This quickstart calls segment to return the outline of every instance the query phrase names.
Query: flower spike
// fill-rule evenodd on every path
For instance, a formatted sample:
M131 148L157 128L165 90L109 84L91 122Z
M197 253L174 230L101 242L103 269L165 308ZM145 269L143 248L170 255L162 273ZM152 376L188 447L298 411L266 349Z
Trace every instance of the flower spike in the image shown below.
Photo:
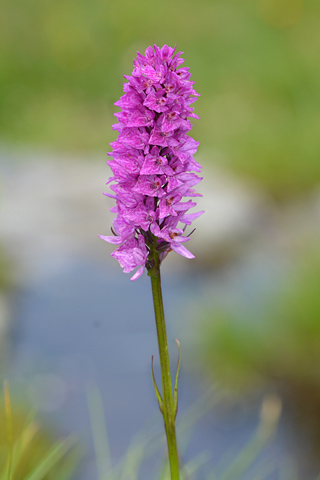
M189 235L184 235L185 227L204 212L186 213L197 204L191 201L183 201L185 197L199 196L192 187L203 179L191 171L201 172L201 167L193 157L199 144L187 134L192 128L189 118L199 118L193 112L192 104L199 95L193 88L194 82L190 80L189 69L181 66L184 61L180 56L182 52L175 53L176 48L165 45L161 48L155 45L147 48L144 55L137 52L132 76L124 75L128 82L124 84L124 95L114 104L122 110L115 114L118 121L112 128L118 131L118 139L111 143L112 151L108 155L113 158L107 162L112 171L112 176L107 180L113 193L105 193L106 196L114 199L117 205L110 209L116 214L113 224L113 236L99 236L104 240L118 247L111 255L118 260L125 273L137 270L130 280L137 280L150 265L150 252L153 245L161 253L160 263L171 250L187 258L195 258L181 243L189 241Z

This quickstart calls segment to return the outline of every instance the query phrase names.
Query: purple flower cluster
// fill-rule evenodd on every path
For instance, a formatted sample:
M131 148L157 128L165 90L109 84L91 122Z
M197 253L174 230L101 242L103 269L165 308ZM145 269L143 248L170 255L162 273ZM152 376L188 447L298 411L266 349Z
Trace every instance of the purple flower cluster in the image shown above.
M111 255L116 258L127 273L139 267L131 280L135 280L141 276L144 270L152 267L151 251L154 247L159 254L160 261L172 250L188 258L195 258L182 244L190 239L183 235L186 227L204 212L186 213L197 204L191 200L183 201L183 197L192 197L201 196L191 188L203 179L190 171L201 172L201 166L192 158L199 144L186 133L193 128L187 117L200 118L193 113L191 105L199 94L194 91L188 68L179 66L185 61L180 56L181 52L174 55L175 50L165 45L160 49L155 45L147 48L143 57L138 51L132 76L124 76L129 82L123 84L125 94L114 104L122 109L115 114L119 123L113 125L113 129L119 132L118 139L110 144L113 150L109 155L114 158L107 162L113 173L108 182L114 182L110 187L114 194L104 193L109 197L116 199L116 206L110 209L117 215L113 223L113 236L100 236L103 240L120 246ZM179 222L184 225L182 229L178 227Z

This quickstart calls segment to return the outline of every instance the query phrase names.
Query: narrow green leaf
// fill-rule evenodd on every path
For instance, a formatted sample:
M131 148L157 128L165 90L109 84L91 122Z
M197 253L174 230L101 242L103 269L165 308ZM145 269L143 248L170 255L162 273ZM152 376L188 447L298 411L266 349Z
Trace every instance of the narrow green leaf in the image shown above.
M97 386L91 385L86 391L87 400L89 411L94 446L99 480L101 480L108 474L108 480L112 480L114 477L109 444L103 404L100 392Z
M156 383L153 367L153 356L152 354L151 361L151 371L154 388L158 402L161 413L163 414L163 401L160 392Z
M75 440L74 436L68 436L65 440L56 442L53 446L45 456L39 463L35 468L24 480L42 480L45 476L68 452L71 448L75 446Z
M14 478L14 474L18 465L22 460L34 436L38 432L39 426L34 422L30 422L32 423L27 424L18 438L14 444L13 448L12 457L12 464L11 468L12 478Z
M178 409L178 384L180 368L181 354L180 342L176 339L176 340L178 347L178 362L175 380L174 386L173 405L173 410L175 418L176 418Z

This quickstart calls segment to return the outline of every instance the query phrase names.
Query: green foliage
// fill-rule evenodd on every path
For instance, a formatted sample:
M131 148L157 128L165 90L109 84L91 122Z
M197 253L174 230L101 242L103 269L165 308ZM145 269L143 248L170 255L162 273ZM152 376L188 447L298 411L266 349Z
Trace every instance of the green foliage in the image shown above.
M164 435L155 435L150 427L154 427L154 418L150 419L139 434L135 436L124 456L116 466L112 465L104 417L102 401L99 392L96 388L91 388L88 392L88 401L97 462L98 480L139 480L141 468L145 461L156 456L160 458L165 447ZM279 465L265 454L265 449L275 436L282 404L277 397L270 396L263 400L258 428L240 452L227 452L227 457L217 464L204 478L208 480L240 480L244 478L248 480L262 480L267 479L269 474L279 470ZM223 400L217 392L210 390L205 394L193 405L181 414L178 424L178 433L180 453L182 459L193 427L202 417ZM180 469L181 480L195 480L202 468L211 458L212 453L209 448L186 463L181 462ZM170 480L169 462L165 461L160 469L160 473L156 474L157 467L151 470L149 476L155 480ZM259 457L264 452L264 460ZM155 461L155 466L159 463Z
M318 367L320 360L320 298L319 294L320 278L320 255L313 252L299 261L288 273L289 278L275 296L265 299L265 304L256 309L254 317L248 320L246 311L231 312L211 310L206 312L204 321L200 330L201 364L208 374L219 380L226 388L246 390L258 388L269 383L274 384L284 383L288 385L311 389L320 396L320 383Z
M2 245L0 243L0 293L11 289L13 285L14 281L13 280L13 265L12 263L6 254L6 253Z
M68 480L72 478L80 458L80 451L75 438L71 436L62 440L54 441L51 434L43 428L40 425L33 415L27 415L23 409L12 409L11 404L8 387L5 382L5 387L4 404L0 404L0 423L2 427L0 430L0 480L57 480Z
M124 73L131 74L132 60L138 49L142 51L151 43L176 45L185 52L185 62L190 68L198 90L202 95L196 106L202 122L195 122L194 135L202 144L203 156L209 161L226 165L243 174L253 176L279 198L294 194L315 185L320 179L320 137L318 133L320 122L320 65L318 58L320 43L319 29L320 13L319 2L315 0L260 0L256 2L231 0L199 0L196 5L192 0L164 1L154 5L144 0L131 1L67 0L2 0L0 20L0 128L2 140L21 143L27 142L74 150L106 149L109 142L115 138L111 130L115 102L122 93L121 84Z

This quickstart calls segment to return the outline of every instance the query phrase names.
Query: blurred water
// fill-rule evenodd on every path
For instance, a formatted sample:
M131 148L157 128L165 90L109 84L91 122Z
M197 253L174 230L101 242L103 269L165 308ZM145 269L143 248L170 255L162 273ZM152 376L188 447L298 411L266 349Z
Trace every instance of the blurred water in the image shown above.
M98 387L102 396L113 462L117 462L123 455L132 439L146 421L152 419L152 433L157 435L162 432L162 419L157 407L150 374L150 356L155 354L155 373L160 382L156 335L149 279L145 274L138 282L130 282L129 277L121 273L117 264L75 260L56 261L53 256L41 275L36 276L17 293L15 304L15 329L13 333L13 345L8 376L16 392L27 397L27 401L37 408L40 415L60 433L76 432L84 443L87 451L85 462L77 479L81 480L97 478L87 401L85 391L94 385ZM196 328L197 318L186 313L196 311L196 305L206 298L225 298L226 303L232 289L244 302L248 288L245 270L251 270L251 278L257 291L270 287L271 267L260 272L260 283L253 280L252 269L254 264L258 274L262 262L241 267L238 276L180 272L173 273L164 269L163 278L164 297L168 328L168 337L173 370L177 359L176 337L182 341L182 360L188 353L184 346ZM234 453L241 449L258 424L258 404L252 406L244 405L221 415L221 409L212 410L198 421L195 431L187 445L184 457L186 461L201 452L208 451L213 465L231 449ZM187 374L182 364L178 422L187 408L194 404L207 388L202 381ZM141 479L150 479L150 461L141 474ZM159 462L164 455L160 449ZM181 437L182 444L186 437L184 433Z
M21 163L19 155L2 152L0 168L3 181L1 221L3 227L1 237L5 248L16 264L19 275L13 303L12 346L6 371L13 397L19 397L38 410L39 416L59 434L76 433L84 443L86 455L77 480L98 479L86 393L96 386L101 393L113 462L117 462L123 457L135 435L142 430L142 438L150 439L163 433L162 419L158 409L150 374L151 355L155 355L155 374L160 384L157 340L149 279L145 273L137 282L131 282L109 255L112 248L97 238L96 232L106 233L101 226L110 225L109 205L102 196L106 175L104 161L91 163L83 158L73 162L30 153ZM207 220L190 242L198 260L189 262L174 254L169 255L162 268L164 298L172 372L177 362L176 337L182 342L182 365L180 379L179 413L177 420L182 458L186 462L201 452L208 452L211 465L216 465L224 457L234 458L258 425L260 398L253 406L243 402L235 408L226 408L226 402L206 413L208 401L198 407L197 402L208 388L202 378L192 376L187 367L193 352L199 318L199 305L222 303L228 309L246 308L248 322L257 321L254 314L258 303L270 292L275 290L285 270L282 254L259 242L259 249L250 247L241 260L234 260L217 272L207 265L206 254L212 247L212 234L208 230L208 226L216 232L225 232L227 245L239 237L239 232L222 208L220 218L223 223L213 223L217 215L207 204ZM248 231L258 232L250 202L240 203L242 197L232 183L220 181L220 190L211 188L223 201L212 201L212 205L231 205L225 199L234 198L231 209ZM158 453L147 462L141 473L140 480L150 480L150 470L161 463L165 451L164 442ZM283 442L280 438L271 451L276 458L281 454ZM182 431L185 425L184 414L191 423L196 423L193 433ZM192 407L203 415L185 413ZM142 426L149 421L148 429Z

